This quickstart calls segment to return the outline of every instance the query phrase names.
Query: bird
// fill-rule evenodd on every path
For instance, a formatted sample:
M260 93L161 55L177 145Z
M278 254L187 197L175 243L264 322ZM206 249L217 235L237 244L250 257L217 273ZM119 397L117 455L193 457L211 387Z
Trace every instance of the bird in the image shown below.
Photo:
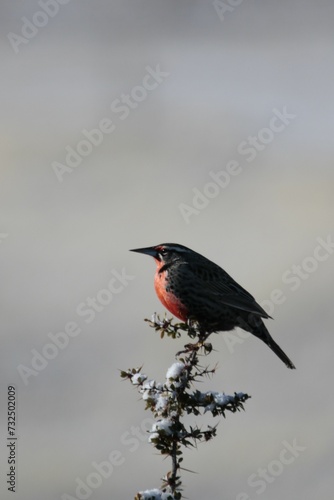
M267 313L256 301L253 296L241 286L222 268L202 255L181 244L169 243L165 243L154 246L129 250L131 251L152 256L156 264L154 283L156 294L165 308L183 322L195 321L199 325L200 329L208 334L223 331L229 331L239 327L260 339L283 361L288 368L295 369L295 365L272 338L262 319L272 318Z

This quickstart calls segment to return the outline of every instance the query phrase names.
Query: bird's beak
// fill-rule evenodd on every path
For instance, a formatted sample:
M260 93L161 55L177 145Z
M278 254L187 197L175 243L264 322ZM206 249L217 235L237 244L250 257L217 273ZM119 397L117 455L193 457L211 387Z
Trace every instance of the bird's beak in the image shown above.
M141 253L151 256L156 259L157 259L159 255L157 250L153 247L144 247L146 248L132 249L130 251Z

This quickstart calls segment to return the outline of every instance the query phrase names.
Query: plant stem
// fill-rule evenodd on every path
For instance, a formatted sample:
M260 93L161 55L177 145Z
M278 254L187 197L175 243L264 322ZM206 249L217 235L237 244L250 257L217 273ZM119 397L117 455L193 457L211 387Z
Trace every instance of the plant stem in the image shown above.
M170 484L173 495L174 494L176 490L177 484L177 473L179 466L177 458L177 450L178 448L177 443L177 439L173 440L171 456L172 460L172 471L170 479Z

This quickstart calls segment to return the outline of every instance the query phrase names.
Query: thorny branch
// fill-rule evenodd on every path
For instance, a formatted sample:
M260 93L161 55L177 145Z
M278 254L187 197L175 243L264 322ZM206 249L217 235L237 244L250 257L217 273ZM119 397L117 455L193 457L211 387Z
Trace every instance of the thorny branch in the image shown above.
M149 440L160 453L171 458L173 468L164 476L161 488L142 491L137 493L135 500L182 500L182 483L179 473L182 468L182 447L189 447L196 446L198 442L208 441L216 436L216 427L209 426L204 430L197 426L186 428L181 419L184 414L192 414L198 417L202 413L211 412L214 417L220 415L225 417L227 411L234 413L244 408L243 404L250 396L243 393L236 393L232 396L220 392L212 391L202 392L193 388L194 384L206 376L213 376L216 370L216 366L212 368L201 366L199 362L201 356L209 355L212 350L212 345L206 341L210 334L200 331L195 323L173 323L171 319L161 319L155 314L151 320L146 320L150 326L160 333L160 337L168 336L174 339L180 337L182 332L186 332L196 342L186 344L183 350L176 354L176 362L168 368L165 383L158 383L141 372L142 367L121 371L121 378L130 380L132 384L136 386L146 404L146 409L150 409L156 420L150 431Z

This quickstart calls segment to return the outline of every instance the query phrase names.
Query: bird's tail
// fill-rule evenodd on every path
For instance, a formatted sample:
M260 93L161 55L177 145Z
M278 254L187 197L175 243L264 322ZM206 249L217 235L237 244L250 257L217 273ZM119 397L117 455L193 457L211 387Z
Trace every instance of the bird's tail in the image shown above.
M270 339L266 340L267 339L263 339L275 354L285 363L287 367L291 369L295 369L296 367L295 366L289 358L279 346L272 338L270 335Z
M273 339L269 333L261 318L256 318L253 316L254 321L250 322L252 327L249 331L259 338L268 345L273 352L284 362L287 367L291 369L295 369L295 366L289 358L279 346Z

